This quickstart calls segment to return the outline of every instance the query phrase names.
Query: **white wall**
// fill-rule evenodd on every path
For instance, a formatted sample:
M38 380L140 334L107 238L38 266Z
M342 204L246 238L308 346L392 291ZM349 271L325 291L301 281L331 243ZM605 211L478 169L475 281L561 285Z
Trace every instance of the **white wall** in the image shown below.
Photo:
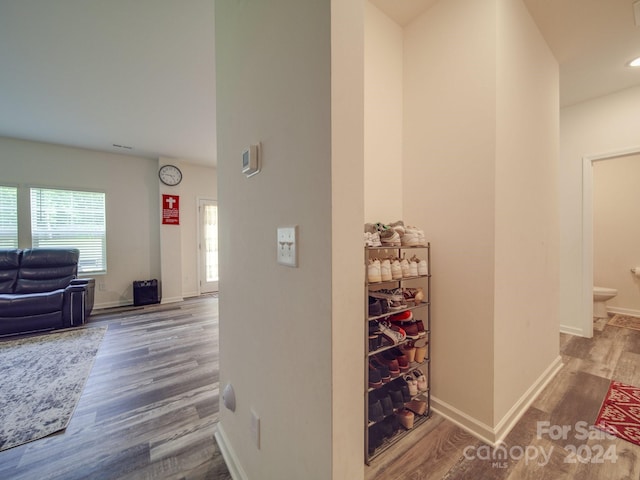
M434 407L489 441L500 439L559 366L558 346L557 259L558 231L556 204L557 125L557 91L558 71L556 63L523 4L509 0L451 0L439 2L404 30L404 143L403 162L404 214L406 219L423 227L432 245L433 302L432 311L432 361Z
M495 6L492 2L472 0L442 0L404 29L404 141L403 170L412 174L404 176L404 220L422 227L432 247L432 381L434 397L486 425L493 425L493 373L494 233L494 204L496 112L496 41Z
M559 102L558 93L559 75L557 62L522 2L510 0L498 0L497 146L496 153L494 331L495 393L494 422L507 421L509 410L520 402L526 391L547 375L546 370L558 360L559 302L558 254L559 242L557 177L558 159Z
M364 106L365 140L364 148L365 160L364 186L365 190L365 222L374 223L378 222L389 223L402 219L402 202L403 194L402 183L403 171L402 160L403 140L402 136L403 120L402 116L403 96L403 29L368 1L365 1L365 53L364 57L365 75Z
M594 285L618 289L618 295L606 303L607 307L622 313L631 313L640 316L640 278L630 272L631 268L640 265L640 223L638 219L640 200L640 190L637 183L640 178L640 155L632 155L596 162L593 166L593 220L594 254Z
M100 152L56 145L0 137L0 183L24 186L39 186L102 191L106 193L107 231L107 274L93 276L96 280L96 293L95 306L99 308L128 305L133 302L132 281L156 278L162 281L163 276L172 272L161 272L160 218L159 182L157 172L158 160ZM182 202L187 205L192 204L197 195L216 195L216 174L214 169L182 165L185 177ZM196 255L195 244L195 231L191 233L191 221L188 214L181 228L185 246L191 245L191 253L182 250L182 258L192 258ZM189 292L193 287L185 284L179 286ZM181 213L187 213L184 208Z
M582 223L583 202L582 198L583 158L611 154L629 149L640 149L637 126L640 122L640 112L637 107L640 102L640 87L621 91L617 93L561 109L560 114L560 183L562 187L560 191L560 223L561 233L560 256L560 315L562 330L577 334L587 334L586 330L591 319L591 308L592 294L587 290L592 281L592 273L585 267L587 271L583 271L583 257L584 249L589 247L588 240L583 242ZM583 288L583 279L587 284L587 289Z
M221 406L217 437L246 478L255 479L354 479L363 478L363 393L362 389L364 316L362 297L363 142L362 137L363 11L358 1L322 2L242 2L224 0L216 1L217 121L220 223L220 385L233 384L238 402L234 413ZM299 268L290 268L276 264L276 228L282 225L299 225ZM247 180L240 170L240 153L247 144L262 141L263 164L261 173ZM260 449L253 443L249 429L252 410L261 417Z

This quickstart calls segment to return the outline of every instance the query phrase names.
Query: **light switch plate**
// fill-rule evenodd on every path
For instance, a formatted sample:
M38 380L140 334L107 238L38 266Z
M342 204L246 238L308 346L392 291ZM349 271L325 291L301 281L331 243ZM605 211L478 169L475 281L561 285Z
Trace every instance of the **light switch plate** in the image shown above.
M293 226L283 227L277 227L277 261L279 264L291 267L298 267L298 258L297 254L298 246L298 225Z

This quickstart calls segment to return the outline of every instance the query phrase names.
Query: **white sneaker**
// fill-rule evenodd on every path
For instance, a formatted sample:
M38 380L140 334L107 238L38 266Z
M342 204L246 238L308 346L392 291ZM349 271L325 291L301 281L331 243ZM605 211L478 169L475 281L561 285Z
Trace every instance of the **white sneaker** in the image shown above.
M405 232L401 240L402 246L420 246L420 240L418 231L413 227L406 227Z
M394 230L383 230L380 234L381 243L386 246L401 246L401 238L399 234Z
M403 278L404 277L408 277L410 276L409 265L409 261L403 256L402 260L400 262L401 269Z
M409 264L409 276L412 277L417 277L418 275L418 261L417 257L414 256L410 259Z
M376 283L382 281L381 274L381 262L377 259L370 259L367 270L368 278L369 283Z
M382 281L390 281L393 279L391 271L391 267L390 260L387 258L380 261L380 268Z
M418 274L422 276L424 276L428 275L428 270L427 261L423 259L419 260L418 267Z
M414 226L408 226L404 229L406 230L405 237L408 232L413 234L408 241L415 242L417 243L408 243L405 245L423 246L427 246L426 238L423 230L420 229Z
M394 258L391 262L391 271L392 279L395 280L402 279L403 276L400 262L398 258Z

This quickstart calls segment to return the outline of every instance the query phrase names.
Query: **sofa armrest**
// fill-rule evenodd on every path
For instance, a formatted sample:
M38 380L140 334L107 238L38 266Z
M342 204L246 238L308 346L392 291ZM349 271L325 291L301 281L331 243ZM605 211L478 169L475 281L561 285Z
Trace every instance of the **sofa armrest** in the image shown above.
M95 281L93 278L84 278L82 279L73 279L67 288L70 292L71 296L72 321L72 325L76 326L86 323L92 311L94 303Z

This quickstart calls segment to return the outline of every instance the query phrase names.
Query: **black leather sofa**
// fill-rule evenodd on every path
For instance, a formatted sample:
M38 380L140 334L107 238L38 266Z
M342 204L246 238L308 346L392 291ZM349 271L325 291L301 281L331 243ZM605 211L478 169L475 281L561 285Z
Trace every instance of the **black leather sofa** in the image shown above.
M56 248L35 248L33 249L0 249L0 336L67 328L79 326L85 323L93 308L95 284L94 279L77 279L79 253L78 249Z

